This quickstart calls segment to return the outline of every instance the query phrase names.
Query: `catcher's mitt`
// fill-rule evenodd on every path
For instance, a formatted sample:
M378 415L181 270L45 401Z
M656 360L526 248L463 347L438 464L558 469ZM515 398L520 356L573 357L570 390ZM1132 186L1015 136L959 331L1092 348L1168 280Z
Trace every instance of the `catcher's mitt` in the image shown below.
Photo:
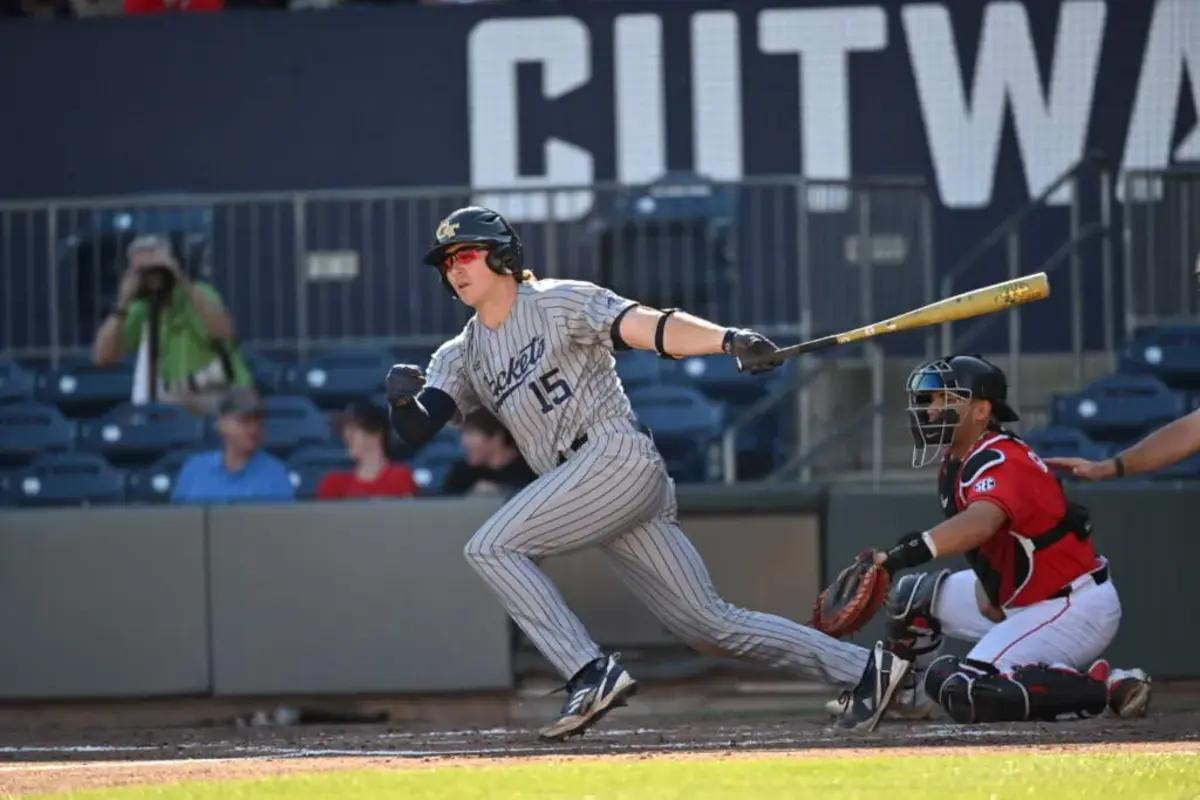
M811 626L816 629L838 638L852 634L867 624L886 600L890 587L890 576L886 569L875 563L875 550L866 550L859 554L853 564L841 571L833 583L820 593L815 603Z

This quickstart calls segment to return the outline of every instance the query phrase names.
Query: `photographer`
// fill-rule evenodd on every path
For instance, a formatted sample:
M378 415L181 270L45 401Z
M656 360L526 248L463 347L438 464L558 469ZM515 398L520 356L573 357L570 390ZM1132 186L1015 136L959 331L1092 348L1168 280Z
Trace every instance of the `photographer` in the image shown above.
M138 404L150 401L177 403L202 416L213 413L225 392L233 386L252 386L251 376L234 344L231 319L214 287L188 278L167 235L140 235L127 248L127 267L122 277L115 306L97 331L92 352L93 363L102 366L115 364L129 352L138 352L132 400ZM154 319L157 336L150 330Z

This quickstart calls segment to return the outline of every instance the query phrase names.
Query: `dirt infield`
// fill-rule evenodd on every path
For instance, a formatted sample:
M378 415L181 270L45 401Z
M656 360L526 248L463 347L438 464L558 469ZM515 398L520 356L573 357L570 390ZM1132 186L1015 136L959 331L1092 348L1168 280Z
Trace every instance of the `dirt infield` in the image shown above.
M538 743L532 729L522 727L457 730L420 730L383 725L362 726L257 728L181 728L135 731L99 731L23 736L11 733L0 734L0 797L38 792L134 784L274 776L299 772L373 768L401 769L533 759L738 757L768 753L799 757L814 755L857 757L883 752L930 753L958 752L965 748L989 751L1027 748L1200 753L1200 711L1161 712L1143 720L1100 719L962 727L941 722L887 723L870 735L839 733L823 719L756 715L737 718L677 718L660 725L633 726L629 722L650 722L643 718L614 718L584 738L556 745Z

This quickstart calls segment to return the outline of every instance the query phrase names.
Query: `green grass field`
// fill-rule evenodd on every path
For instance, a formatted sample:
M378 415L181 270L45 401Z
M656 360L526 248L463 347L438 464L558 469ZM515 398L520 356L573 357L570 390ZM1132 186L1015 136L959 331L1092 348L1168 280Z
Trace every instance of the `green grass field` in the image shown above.
M309 800L332 798L395 798L404 800L498 798L583 798L631 800L808 797L832 800L843 798L902 800L1021 798L1200 798L1200 754L1116 753L1112 755L1026 752L1007 754L909 756L686 759L605 760L432 768L389 771L335 772L271 779L134 787L41 796L118 800L153 797L162 800L229 800L239 798L283 798Z

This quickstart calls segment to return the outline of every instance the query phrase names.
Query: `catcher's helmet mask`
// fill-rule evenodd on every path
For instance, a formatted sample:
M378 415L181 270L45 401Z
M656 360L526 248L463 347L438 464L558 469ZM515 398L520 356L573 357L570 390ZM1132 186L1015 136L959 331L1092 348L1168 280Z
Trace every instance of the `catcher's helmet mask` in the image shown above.
M445 274L443 265L450 246L461 244L473 244L482 246L487 250L486 264L493 272L503 275L511 275L519 281L524 263L523 247L520 238L513 227L499 213L487 208L468 206L454 211L439 223L435 233L435 242L425 255L423 261L439 270L443 283L453 296L457 295Z
M955 432L962 420L962 411L973 399L987 400L991 403L993 420L998 423L1018 421L1019 417L1007 402L1007 383L1004 374L998 367L977 355L959 355L926 362L918 366L910 373L907 384L910 431L914 444L912 467L919 468L935 461L952 441ZM944 396L936 418L931 418L930 407L938 392Z

